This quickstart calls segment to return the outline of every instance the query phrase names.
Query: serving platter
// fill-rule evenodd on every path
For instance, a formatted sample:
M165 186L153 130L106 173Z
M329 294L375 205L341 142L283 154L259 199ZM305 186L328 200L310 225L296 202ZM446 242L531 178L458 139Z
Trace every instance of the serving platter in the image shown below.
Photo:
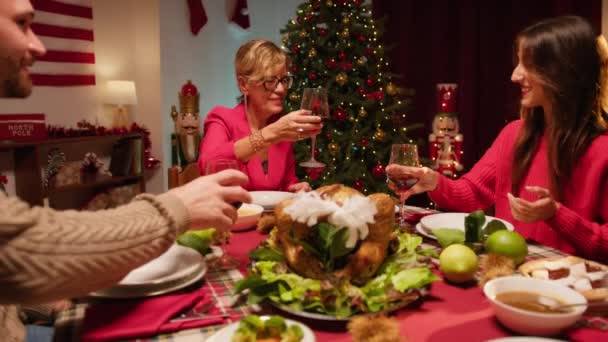
M239 325L239 322L235 322L228 325L217 332L207 339L207 342L218 342L231 341ZM301 342L315 342L316 340L315 335L309 327L302 323L288 319L285 319L287 326L297 325L302 329L303 335ZM269 318L269 316L262 316L261 319L265 320Z

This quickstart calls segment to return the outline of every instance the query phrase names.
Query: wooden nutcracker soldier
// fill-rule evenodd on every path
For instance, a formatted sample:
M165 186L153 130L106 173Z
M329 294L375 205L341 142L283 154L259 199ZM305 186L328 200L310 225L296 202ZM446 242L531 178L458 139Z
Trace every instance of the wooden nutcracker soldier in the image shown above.
M191 163L195 163L198 159L200 148L201 135L200 135L199 112L199 99L200 95L195 85L189 80L182 87L181 92L178 93L180 106L179 113L173 105L171 111L171 116L175 124L175 130L171 137L172 147L172 165L183 168Z
M433 168L448 177L456 178L458 172L464 168L461 163L463 135L459 133L459 123L456 111L456 96L457 84L437 84L438 103L439 111L435 116L432 125L433 133L429 134L430 150L430 156L433 162Z

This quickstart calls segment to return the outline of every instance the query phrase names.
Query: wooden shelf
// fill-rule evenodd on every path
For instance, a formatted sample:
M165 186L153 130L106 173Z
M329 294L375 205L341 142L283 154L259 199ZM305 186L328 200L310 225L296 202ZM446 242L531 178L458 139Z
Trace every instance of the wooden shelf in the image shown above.
M72 191L78 191L92 188L101 187L115 186L134 183L140 182L143 176L144 175L132 175L130 176L118 176L120 177L104 176L96 177L95 179L84 181L86 182L76 183L67 185L48 189L49 194Z
M97 142L110 141L115 140L119 140L125 138L141 137L140 134L134 133L136 134L131 134L119 135L115 134L111 135L91 136L74 137L60 138L55 138L36 141L26 142L0 141L0 150L8 150L26 147L34 147L48 145L74 144L78 143Z

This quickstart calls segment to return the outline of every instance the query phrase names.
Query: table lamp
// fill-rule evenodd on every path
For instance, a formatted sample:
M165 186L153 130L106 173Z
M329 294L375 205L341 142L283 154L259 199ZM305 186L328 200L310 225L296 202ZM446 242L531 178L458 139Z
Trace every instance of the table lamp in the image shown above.
M112 119L112 127L126 127L130 124L129 116L126 105L136 105L137 103L136 89L133 81L116 80L112 80L107 82L105 98L105 103L117 106L116 107Z

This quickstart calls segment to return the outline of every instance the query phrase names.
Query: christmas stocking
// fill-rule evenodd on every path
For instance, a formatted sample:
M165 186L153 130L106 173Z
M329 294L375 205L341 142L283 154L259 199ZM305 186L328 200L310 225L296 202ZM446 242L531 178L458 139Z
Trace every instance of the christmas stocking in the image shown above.
M190 22L191 32L195 35L197 35L201 29L207 22L208 19L205 10L203 6L202 0L188 0L188 5L190 13Z
M248 11L247 0L238 0L236 5L232 16L231 21L235 23L244 29L248 29L250 26L249 15Z

